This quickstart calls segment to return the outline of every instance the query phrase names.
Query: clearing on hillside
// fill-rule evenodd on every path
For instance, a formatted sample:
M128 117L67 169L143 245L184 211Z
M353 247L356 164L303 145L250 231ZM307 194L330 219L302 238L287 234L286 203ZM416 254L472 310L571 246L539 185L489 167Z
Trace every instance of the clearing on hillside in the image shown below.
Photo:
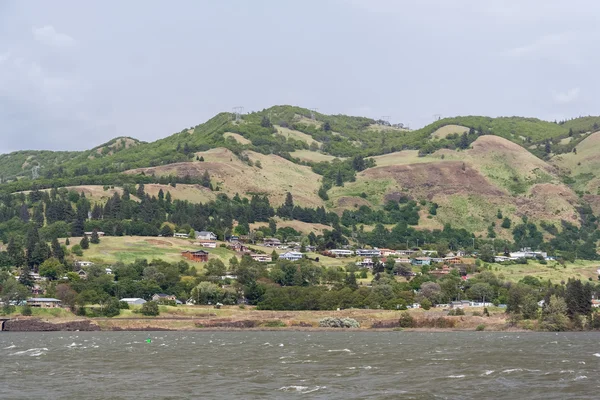
M576 153L567 153L554 156L551 161L555 165L565 172L571 175L576 180L575 188L593 194L597 194L597 189L600 185L600 132L595 132L587 137L576 146Z
M281 157L274 155L265 155L250 151L245 153L253 163L252 167L242 161L228 149L218 148L203 152L199 152L195 154L204 158L205 162L184 162L155 167L142 168L126 171L129 175L143 173L147 175L166 176L170 175L198 177L208 170L213 186L218 187L220 191L233 197L237 192L241 195L264 194L269 196L272 205L278 206L283 203L288 191L293 193L296 204L314 207L323 205L323 201L316 195L320 185L321 176L313 173L310 167L297 165ZM256 161L260 161L261 168L256 167Z
M331 155L309 150L297 150L289 154L294 158L296 158L303 161L312 162L332 161L336 158L340 158Z
M295 130L283 127L276 125L274 125L277 130L277 134L281 135L287 138L303 141L309 145L314 143L320 146L320 142L315 140L309 135L305 133Z
M228 138L230 137L234 139L239 143L244 145L251 144L251 141L247 139L238 133L226 132L222 135L226 138Z
M441 139L446 137L452 134L462 134L469 131L468 127L457 125L446 125L439 128L431 135L432 139Z
M376 161L376 166L380 166L401 165L421 163L435 161L437 161L437 158L430 156L420 157L418 154L418 150L404 150L402 151L390 153L383 155L371 157Z
M332 227L325 225L317 223L308 223L296 220L283 220L278 217L274 218L277 224L277 228L291 227L292 228L299 232L306 234L313 232L318 235L322 234L323 230L331 230ZM250 224L251 229L256 229L264 226L268 226L268 223L264 222L258 222Z

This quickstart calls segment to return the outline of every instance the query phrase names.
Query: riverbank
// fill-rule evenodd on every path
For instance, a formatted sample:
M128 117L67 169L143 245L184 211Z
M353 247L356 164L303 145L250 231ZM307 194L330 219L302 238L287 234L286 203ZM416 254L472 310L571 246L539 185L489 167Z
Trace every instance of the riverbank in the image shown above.
M112 318L99 318L79 317L69 313L51 314L38 313L31 317L25 317L15 314L4 325L4 331L158 331L162 330L179 331L214 330L323 330L327 331L337 329L319 327L319 321L324 318L349 318L357 321L361 326L355 330L395 330L399 329L429 331L471 331L475 330L498 331L514 330L502 309L490 309L490 316L482 316L483 309L473 308L466 310L465 316L448 316L446 311L435 309L426 311L421 309L404 311L352 309L337 311L263 311L252 308L226 307L219 309L204 307L161 307L161 315L156 317L145 317L129 312L124 312L119 316ZM399 321L408 313L410 321Z

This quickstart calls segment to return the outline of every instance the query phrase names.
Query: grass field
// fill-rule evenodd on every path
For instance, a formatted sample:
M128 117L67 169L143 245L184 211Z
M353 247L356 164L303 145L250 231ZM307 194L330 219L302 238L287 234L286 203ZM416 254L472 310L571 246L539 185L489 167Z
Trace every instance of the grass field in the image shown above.
M239 143L244 145L249 144L251 144L251 141L245 138L241 135L236 133L228 132L227 132L222 135L226 138L232 137L234 139Z
M467 127L456 125L446 125L439 128L434 132L432 133L431 137L435 139L441 139L446 137L449 135L457 133L460 134L464 133L469 131L469 128Z
M303 161L314 162L331 161L338 157L336 157L331 155L325 154L319 152L308 150L297 150L289 154L294 158L299 159Z
M430 162L433 161L437 161L439 159L431 156L419 157L418 150L404 150L402 151L396 152L378 156L372 157L376 162L376 166L380 167L384 166L397 165L401 165Z
M201 247L193 245L194 239L188 239L157 237L124 236L122 237L103 237L99 244L90 244L90 248L84 251L84 255L78 258L82 260L90 261L101 264L109 264L117 262L129 263L133 262L137 259L146 259L150 261L153 259L159 259L170 262L177 262L183 260L188 260L181 256L181 252L185 250L199 250ZM218 247L215 249L201 248L210 253L210 257L215 257L219 258L226 263L235 253L227 249ZM70 238L71 248L74 244L79 243L80 238ZM197 263L199 267L203 263Z
M562 281L566 281L570 278L585 280L592 278L593 281L598 281L598 276L597 269L600 268L600 262L586 261L581 260L574 263L568 263L563 267L557 262L549 261L547 265L543 265L537 262L530 261L525 265L518 264L516 265L510 265L492 264L493 272L504 277L504 279L512 281L518 281L526 276L533 276L541 280L546 280L550 279L553 283L559 283Z
M309 145L313 143L319 144L321 143L315 140L309 135L305 133L295 130L283 127L276 125L274 125L277 130L277 134L281 135L285 137L306 142Z

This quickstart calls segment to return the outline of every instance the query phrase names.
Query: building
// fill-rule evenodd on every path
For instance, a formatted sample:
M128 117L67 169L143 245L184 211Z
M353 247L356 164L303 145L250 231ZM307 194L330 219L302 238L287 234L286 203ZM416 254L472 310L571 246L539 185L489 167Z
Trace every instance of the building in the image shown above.
M378 249L357 249L356 251L356 255L358 256L367 257L380 257L382 252Z
M328 250L329 253L336 257L349 257L353 255L355 253L351 250L343 249L331 249L333 250Z
M427 257L417 257L413 259L412 258L411 263L412 265L419 266L430 265L431 263L431 258Z
M198 251L184 251L182 252L182 256L192 261L197 262L206 262L208 261L209 253L205 251L201 250L196 250Z
M468 300L461 300L457 301L452 301L450 304L450 308L461 308L470 307L471 302Z
M187 233L175 233L174 232L173 237L178 238L189 238L189 234Z
M433 257L432 259L431 257L431 262L438 263L442 263L444 262L444 258L437 257Z
M87 275L86 271L82 270L79 270L77 273L81 280L82 279L87 279Z
M369 268L369 269L373 268L373 266L374 264L372 259L370 258L365 258L361 261L356 263L359 267L365 268Z
M99 231L96 232L99 237L101 237L105 236L105 232ZM84 235L87 236L91 236L93 233L93 231L89 231L91 232L84 232Z
M124 302L130 305L141 305L143 304L147 301L141 298L123 298L119 300L122 302Z
M408 249L406 250L396 250L396 255L407 256L409 256L415 253L417 251Z
M94 265L94 263L89 261L76 261L75 264L76 267L89 267L93 265Z
M113 271L112 268L107 268L109 267L105 268L105 273L108 275L113 275Z
M410 264L411 262L412 261L408 258L396 258L395 261L395 263L397 263Z
M378 249L380 250L380 254L385 257L391 256L395 256L396 255L396 251L391 249Z
M444 262L448 264L458 264L462 263L462 259L460 257L456 256L448 256L444 258L443 261Z
M217 235L212 232L208 231L195 231L196 239L203 240L217 240Z
M61 307L61 301L57 299L53 298L31 298L27 300L27 305L32 306L30 307L47 308L57 308Z
M201 240L203 241L199 241L198 244L199 245L206 248L216 248L217 246L217 245L216 241L206 240Z
M540 257L544 259L548 257L546 252L536 251L532 251L531 248L522 248L520 251L516 252L512 252L510 253L510 257L514 259L525 258L533 258Z
M162 293L157 293L152 296L152 300L157 302L164 301L176 301L176 296L174 295L170 295Z
M272 261L272 257L271 255L261 254L251 254L250 256L254 261L261 262L270 262Z
M276 247L281 246L281 242L279 239L275 238L265 238L263 242L263 245L267 247Z
M303 258L303 254L299 252L291 251L290 251L280 255L279 258L282 259L291 261L295 261L299 260Z

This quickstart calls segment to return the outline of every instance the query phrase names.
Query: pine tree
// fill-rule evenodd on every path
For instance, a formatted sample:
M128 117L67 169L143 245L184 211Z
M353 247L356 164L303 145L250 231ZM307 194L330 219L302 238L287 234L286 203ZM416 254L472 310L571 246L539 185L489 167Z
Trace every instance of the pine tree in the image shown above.
M87 237L87 236L84 235L80 242L80 245L83 250L89 249L89 241Z
M66 246L69 246L70 244L70 239L68 238L66 238L65 243Z
M51 248L53 257L57 259L61 262L63 262L65 254L57 238L53 238L51 244Z
M336 186L343 186L343 177L341 171L342 170L338 170L336 178Z
M90 241L92 244L96 244L100 243L100 241L97 229L94 229L92 232Z
M204 174L202 176L201 180L201 184L203 187L210 188L211 184L210 176L208 170L205 170Z
M144 184L140 183L136 192L136 195L140 200L145 197L145 189Z

